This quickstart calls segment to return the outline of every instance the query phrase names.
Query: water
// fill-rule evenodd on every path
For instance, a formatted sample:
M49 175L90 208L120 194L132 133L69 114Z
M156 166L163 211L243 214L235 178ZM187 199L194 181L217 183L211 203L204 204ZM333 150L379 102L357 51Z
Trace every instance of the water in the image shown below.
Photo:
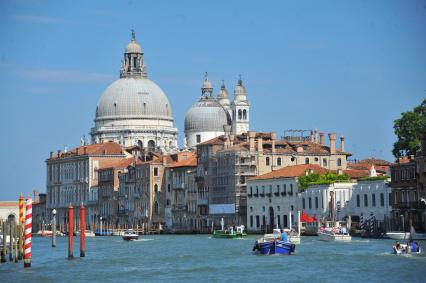
M425 282L426 266L426 254L394 256L390 252L393 240L373 240L357 238L348 243L331 243L319 241L317 237L302 237L302 244L297 246L295 256L258 256L251 253L256 236L251 236L247 239L241 240L214 239L207 235L150 235L140 237L139 241L125 242L119 237L102 237L86 238L86 258L79 258L79 240L75 238L74 260L67 260L67 238L57 238L57 248L51 248L51 238L33 238L33 260L31 269L23 269L23 262L0 264L0 282L146 282L273 282L305 282L309 281L322 282ZM426 250L426 242L421 242L421 246Z

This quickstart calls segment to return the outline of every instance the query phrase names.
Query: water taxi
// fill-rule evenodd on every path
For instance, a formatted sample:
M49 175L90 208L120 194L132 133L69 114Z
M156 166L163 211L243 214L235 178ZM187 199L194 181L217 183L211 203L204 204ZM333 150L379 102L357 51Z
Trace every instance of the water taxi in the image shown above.
M126 230L122 233L122 236L123 240L127 241L136 240L140 237L139 236L134 230L130 229Z
M253 251L261 255L272 255L276 254L281 255L290 255L295 252L295 245L287 240L289 239L282 239L281 236L282 234L280 229L274 229L272 234L264 234L263 237L258 239L254 244Z

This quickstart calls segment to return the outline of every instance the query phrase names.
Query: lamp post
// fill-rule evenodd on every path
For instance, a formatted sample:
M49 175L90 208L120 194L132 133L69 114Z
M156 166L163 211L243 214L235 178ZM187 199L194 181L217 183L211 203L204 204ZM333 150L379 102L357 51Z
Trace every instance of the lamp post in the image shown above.
M100 217L100 236L102 236L102 217Z
M56 247L56 209L53 209L52 212L52 247Z

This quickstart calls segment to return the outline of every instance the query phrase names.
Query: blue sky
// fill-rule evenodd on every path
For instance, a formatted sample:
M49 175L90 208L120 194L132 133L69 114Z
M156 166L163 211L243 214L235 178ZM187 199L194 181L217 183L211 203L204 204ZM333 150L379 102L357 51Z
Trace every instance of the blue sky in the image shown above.
M188 108L198 99L204 72L208 71L217 95L222 78L231 94L240 73L248 90L248 97L251 103L251 129L258 131L275 131L280 137L285 129L313 129L346 135L346 148L357 158L374 156L393 161L391 151L394 140L393 122L401 112L411 109L426 97L426 1L147 1L6 1L0 1L0 68L2 137L0 141L1 169L0 200L15 200L20 192L29 193L35 188L45 192L45 160L51 150L77 146L81 136L87 135L92 126L97 102L104 89L117 78L123 51L130 38L130 30L135 28L137 39L143 49L150 79L154 80L166 93L172 105L176 125L180 132L179 142L181 145L184 116Z

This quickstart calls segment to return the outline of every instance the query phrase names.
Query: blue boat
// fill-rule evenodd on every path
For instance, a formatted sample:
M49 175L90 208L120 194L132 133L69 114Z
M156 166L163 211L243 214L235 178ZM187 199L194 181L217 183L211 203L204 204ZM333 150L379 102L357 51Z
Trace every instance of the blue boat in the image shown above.
M295 250L295 245L290 243L291 242L286 242L278 240L271 240L273 241L268 241L262 242L256 241L255 245L253 249L255 251L262 255L271 255L275 254L286 255L291 255Z
M108 230L96 230L95 232L95 236L113 236L113 231L110 229L106 229Z
M295 252L295 245L287 241L281 241L281 231L278 229L274 229L274 234L266 234L261 238L256 241L253 250L259 254L264 255L271 255L275 254L286 255L290 255Z

